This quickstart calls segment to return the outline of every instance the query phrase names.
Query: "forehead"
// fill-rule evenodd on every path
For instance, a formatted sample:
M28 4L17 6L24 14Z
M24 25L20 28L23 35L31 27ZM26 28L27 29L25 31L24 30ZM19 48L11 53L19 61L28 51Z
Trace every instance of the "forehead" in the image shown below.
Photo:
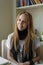
M25 19L27 19L27 18L26 14L22 14L18 17L20 18Z

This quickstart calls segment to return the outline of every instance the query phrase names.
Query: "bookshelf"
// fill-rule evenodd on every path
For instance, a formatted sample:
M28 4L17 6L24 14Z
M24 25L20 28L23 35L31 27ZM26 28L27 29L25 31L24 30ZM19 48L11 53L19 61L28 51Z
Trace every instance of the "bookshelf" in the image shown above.
M16 16L20 11L24 10L28 10L27 11L32 9L36 9L41 8L43 7L43 3L39 3L41 4L37 4L29 5L29 4L25 6L17 6L19 7L16 6ZM17 5L17 0L16 1L16 5Z
M42 7L43 5L43 0L16 0L16 9L25 9L29 8L29 9L37 7Z
M38 4L34 5L30 5L28 6L16 7L16 10L28 9L34 8L38 8L43 7L43 4Z
M16 16L20 11L22 11L22 10L31 10L31 9L42 8L43 7L43 2L42 3L39 3L38 2L36 4L32 4L31 5L28 3L28 5L19 5L19 6L17 6L17 1L19 1L19 4L20 4L20 1L23 1L23 0L16 0ZM27 1L27 0L24 0L24 1ZM30 1L28 0L28 2ZM32 0L31 0L32 1ZM36 0L35 1L36 1ZM37 4L38 3L38 4Z

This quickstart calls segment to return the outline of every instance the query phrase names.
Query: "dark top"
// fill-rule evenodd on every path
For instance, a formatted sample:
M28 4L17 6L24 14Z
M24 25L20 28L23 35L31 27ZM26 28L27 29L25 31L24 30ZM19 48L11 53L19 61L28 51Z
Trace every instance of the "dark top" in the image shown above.
M29 47L30 47L30 51L29 51L29 57L27 58L27 56L23 57L23 50L21 54L22 54L22 61L20 60L20 62L31 61L33 57L33 52L32 52L32 45L30 40L30 46ZM14 59L18 62L17 56L21 57L20 52L19 52L19 46L16 52L14 48L14 45L12 45L12 47L10 51L11 51L12 54ZM20 59L20 58L19 59Z

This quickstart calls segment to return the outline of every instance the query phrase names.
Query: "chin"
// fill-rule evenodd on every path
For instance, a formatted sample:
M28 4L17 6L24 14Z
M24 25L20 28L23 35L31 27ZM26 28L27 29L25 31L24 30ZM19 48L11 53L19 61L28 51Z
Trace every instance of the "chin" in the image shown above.
M25 29L20 29L18 30L23 31Z
M18 29L21 31L23 31L23 29Z

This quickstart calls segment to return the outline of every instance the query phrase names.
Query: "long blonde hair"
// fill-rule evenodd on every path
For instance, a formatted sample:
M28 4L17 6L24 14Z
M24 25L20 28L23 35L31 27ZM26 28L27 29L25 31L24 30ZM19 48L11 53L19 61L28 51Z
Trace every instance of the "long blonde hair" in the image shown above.
M25 37L25 41L24 44L25 42L24 47L24 54L28 54L29 52L29 47L30 39L33 40L34 38L34 34L35 36L34 31L32 18L32 15L26 11L23 11L19 13L16 20L15 30L14 37L14 46L15 50L17 50L17 46L19 43L19 39L17 27L17 22L20 15L25 14L27 16L27 20L29 25L28 26L28 33L26 39Z

